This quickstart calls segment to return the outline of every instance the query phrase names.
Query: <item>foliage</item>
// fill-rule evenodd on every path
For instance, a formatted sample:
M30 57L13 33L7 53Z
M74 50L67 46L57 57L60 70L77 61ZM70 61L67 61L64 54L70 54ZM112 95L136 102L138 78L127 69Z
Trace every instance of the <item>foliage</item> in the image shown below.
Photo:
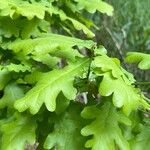
M62 114L55 118L54 117L54 121L55 123L53 132L51 132L47 137L44 146L47 150L48 149L55 147L57 144L57 148L60 149L64 150L69 149L75 150L80 149L84 149L84 144L86 140L83 136L81 136L80 132L84 124L85 124L80 116L76 114L80 114L81 108L79 105L75 105L71 104L66 111Z
M150 58L150 54L146 54L135 52L130 52L127 54L126 61L129 63L139 63L138 66L140 69L144 69L145 70L150 69L150 60L149 62Z
M34 118L32 117L31 119L29 115L14 114L11 119L7 120L1 120L1 131L3 134L1 141L1 149L5 149L9 150L14 149L18 150L26 148L24 147L25 143L28 144L34 144L36 139L35 131L36 127L36 123Z
M140 128L140 133L138 134L137 135L134 141L133 142L132 146L133 150L140 150L144 148L146 150L148 150L150 146L149 140L150 136L149 134L150 128L149 119L145 119L144 121L144 125L141 125Z
M122 1L120 0L105 0L108 2L114 7L114 13L112 17L109 17L101 15L101 16L97 13L89 17L96 23L96 24L99 28L99 31L96 31L96 41L101 44L104 45L107 50L109 55L120 58L121 61L124 67L134 74L137 81L138 82L149 82L150 80L149 75L149 71L147 71L141 70L136 68L135 65L128 65L124 58L126 57L126 53L131 51L136 52L145 53L149 54L150 52L150 23L149 19L150 17L150 13L149 9L150 1L148 0L140 1L142 0L133 0L135 1L127 0ZM149 96L150 85L145 85L141 84L139 85L138 85L143 91L145 93Z
M120 149L124 150L128 150L129 149L129 145L125 138L123 136L120 127L119 129L119 124L120 122L126 124L126 125L130 125L130 120L124 116L124 115L119 112L116 111L114 107L109 103L106 102L100 109L93 105L94 106L89 106L84 108L83 112L81 114L84 118L89 119L96 119L89 125L88 125L81 130L82 135L87 136L94 134L93 135L93 139L91 139L87 141L85 146L88 147L92 147L92 150L103 149L107 150L112 149L116 149L115 146L116 148L115 143Z
M111 16L113 12L112 6L101 0L11 0L0 0L0 150L48 149L69 150L86 149L90 148L93 150L102 149L100 150L130 149L141 149L144 145L147 150L150 144L145 144L149 138L149 131L148 123L143 121L144 116L146 112L150 108L149 99L145 97L141 90L135 86L135 80L132 74L121 67L120 61L116 58L107 57L105 48L96 44L93 40L94 34L92 30L97 28L95 24L83 15L87 13L101 12ZM134 62L140 63L144 60L144 70L147 65L147 54L140 54L140 59L136 59L139 52L127 57L128 62L133 61L129 57L133 57ZM77 38L82 35L85 40ZM135 133L135 123L138 128ZM131 117L134 112L136 117Z

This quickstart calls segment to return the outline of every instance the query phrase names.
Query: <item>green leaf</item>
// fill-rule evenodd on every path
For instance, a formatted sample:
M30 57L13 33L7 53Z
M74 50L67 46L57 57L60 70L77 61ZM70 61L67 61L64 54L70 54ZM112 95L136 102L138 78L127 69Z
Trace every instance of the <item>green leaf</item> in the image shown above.
M130 82L131 83L135 83L136 81L133 74L127 71L123 68L121 68L121 69L124 74L128 79Z
M137 52L129 52L127 53L126 62L131 63L138 63L138 67L141 69L145 70L150 69L150 54L145 54Z
M6 1L0 0L0 16L10 16L12 18L16 15L21 15L28 18L30 20L34 18L35 16L40 19L44 19L45 13L44 7L38 3L32 3L32 4L27 1L17 0L4 0Z
M61 10L57 8L52 6L51 4L47 10L47 12L49 12L52 16L52 14L59 15L60 18L62 22L63 21L67 20L71 22L76 30L83 30L84 33L87 34L88 37L94 37L95 36L93 32L88 29L85 25L80 22L79 21L67 16L64 12L64 11Z
M38 80L39 82L39 80L43 74L42 72L39 72L35 70L36 71L30 72L32 73L25 76L24 81L30 84L35 84Z
M17 85L13 83L10 83L12 84L8 84L5 88L4 91L4 95L0 100L0 109L7 107L12 108L13 108L14 101L24 96L23 90Z
M43 29L44 31L44 32L48 33L48 31L47 31L49 27L49 23L47 21L43 20L39 20L36 18L33 19L29 21L26 19L24 19L24 20L20 18L17 25L21 26L20 27L20 33L21 31L20 35L23 39L28 38L32 37L30 36L36 37L42 34Z
M89 38L93 38L95 35L93 32L88 29L85 25L74 19L70 18L69 19L73 24L75 28L75 29L79 30L83 30L83 31Z
M11 64L3 66L4 65L0 65L0 69L4 69L9 71L9 72L13 71L16 72L21 72L19 71L23 72L27 71L31 71L31 70L30 66L21 64L17 64L11 63Z
M113 12L113 7L107 3L102 1L103 0L85 0L87 1L83 0L76 0L74 1L78 2L77 8L80 10L85 9L89 12L91 13L95 13L96 9L97 10L102 13L106 13L107 15L112 16Z
M100 68L102 72L109 72L109 71L111 72L113 77L115 78L119 78L120 76L124 76L124 74L121 69L120 62L117 58L110 58L106 55L101 55L103 56L98 56L94 58L93 66L96 68Z
M130 125L131 123L129 119L119 112L117 112L115 108L109 103L105 103L102 107L98 108L95 106L89 106L84 109L81 114L85 119L92 119L93 121L88 125L84 127L81 131L82 135L85 136L91 136L92 134L92 137L86 142L85 147L90 148L93 150L116 150L117 148L123 150L130 150L129 145L125 138L123 137L122 132L119 126L119 123L122 123L126 125Z
M113 95L112 98L113 102L115 106L121 108L122 106L124 113L126 113L128 116L132 110L135 110L141 106L145 108L149 108L150 107L143 98L142 94L139 93L142 92L138 89L134 88L135 87L131 84L135 82L135 81L132 75L125 70L121 68L120 63L118 60L119 59L111 58L107 57L106 55L101 55L103 56L96 56L98 57L94 58L93 65L94 73L99 76L103 76L103 79L99 87L99 93L103 96L108 96Z
M35 119L30 117L31 116L16 114L12 118L7 121L3 120L0 121L0 130L2 133L2 137L0 147L1 150L24 150L27 143L28 144L34 144L36 140L35 130L36 128L36 124Z
M51 68L56 68L56 66L58 63L59 61L60 63L60 58L51 56L52 55L46 54L44 55L36 55L32 57L32 58L38 62L41 62ZM71 58L71 56L67 56L70 58Z
M69 100L64 96L62 92L61 91L57 97L56 102L56 111L55 109L56 114L62 114L66 109L69 105L70 104L70 100Z
M122 77L127 84L130 84L135 82L135 80L132 74L128 72L124 69L121 67L120 62L117 58L111 58L106 55L103 54L102 56L98 56L94 58L93 67L96 68L98 68L97 70L95 68L95 70L98 74L99 70L100 72L99 67L101 70L101 72L111 72L111 73L114 78L118 78Z
M2 90L9 81L10 79L10 73L5 69L1 70L0 68L0 90Z
M36 85L36 86L31 89L25 96L25 97L15 102L15 108L19 111L21 112L27 110L25 109L29 109L32 114L36 114L39 110L43 103L45 103L46 107L49 111L55 111L56 105L56 99L59 93L62 91L65 97L70 100L74 100L76 95L77 90L73 87L73 83L75 76L79 76L82 75L83 72L85 67L87 67L89 63L89 59L82 59L80 62L78 59L78 62L74 64L66 66L66 67L60 70L54 70L47 73L43 73L43 74Z
M79 21L67 16L64 12L56 7L52 6L52 4L43 1L38 3L36 2L28 3L30 2L19 0L13 0L9 1L9 0L4 1L0 0L0 16L8 16L12 18L13 20L17 15L17 17L21 15L22 16L27 17L28 20L31 20L35 18L36 17L39 19L44 19L45 15L46 12L50 14L50 16L55 15L59 15L59 16L62 22L63 21L68 20L72 22L73 26L78 30L83 30L84 33L87 34L88 37L93 37L94 35L94 33L88 29L85 25L80 22ZM32 29L32 24L30 24L30 25ZM29 28L28 31L26 32L29 32ZM23 33L25 33L24 31ZM17 31L17 28L16 29Z
M54 119L55 121L54 126L54 130L48 135L44 144L44 148L49 149L56 147L57 149L58 150L84 150L84 143L86 139L82 135L81 137L80 131L85 123L83 122L85 122L80 116L81 109L77 104L73 104L69 106L69 108L64 113Z
M150 120L148 117L147 120L149 119L149 122L144 124L145 125L141 125L140 133L138 134L132 144L132 150L143 150L141 149L145 150L149 150L150 146Z
M112 93L113 97L112 95L113 104L117 107L122 108L125 114L129 115L131 111L135 110L141 106L141 107L148 108L149 106L144 99L143 100L141 93L140 95L140 90L135 88L131 85L126 84L122 78L118 78L118 79L113 78L109 72L103 75L103 79L99 87L99 91L102 96L110 96Z
M19 35L19 28L17 28L17 23L12 20L7 18L2 18L4 19L0 19L0 35L4 35L3 36L8 38L12 36L18 37Z
M35 18L31 20L30 21L25 18L17 18L15 21L7 17L5 18L0 18L0 35L5 36L3 37L9 38L13 36L13 37L17 37L21 36L23 38L27 38L32 37L30 36L36 37L40 35L44 32L44 33L48 33L49 23L47 21L43 20L39 20L36 18Z
M16 53L22 51L23 55L31 54L36 55L34 56L41 55L50 54L54 56L59 56L66 58L66 57L72 59L76 56L81 56L78 51L72 48L72 47L77 45L80 48L86 47L87 48L91 48L94 42L92 41L86 41L79 39L65 36L61 35L53 34L44 34L43 37L41 37L33 39L21 40L17 40L13 42L8 44L6 47L7 48L14 51Z

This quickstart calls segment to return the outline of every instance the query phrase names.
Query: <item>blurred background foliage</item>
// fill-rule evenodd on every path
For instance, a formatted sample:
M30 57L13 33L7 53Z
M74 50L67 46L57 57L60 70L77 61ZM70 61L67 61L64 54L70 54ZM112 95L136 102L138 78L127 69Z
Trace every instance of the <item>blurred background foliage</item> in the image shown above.
M132 51L136 51L144 53L150 54L150 0L105 0L114 7L114 15L111 17L97 13L95 15L89 16L92 21L99 27L99 31L95 30L96 35L95 40L96 40L98 44L104 45L107 50L108 50L108 54L113 57L117 57L121 59L122 65L132 73L134 74L139 86L144 90L145 94L150 96L150 84L144 82L150 81L150 71L143 71L138 69L136 65L130 65L125 62L124 59L126 56L127 52Z

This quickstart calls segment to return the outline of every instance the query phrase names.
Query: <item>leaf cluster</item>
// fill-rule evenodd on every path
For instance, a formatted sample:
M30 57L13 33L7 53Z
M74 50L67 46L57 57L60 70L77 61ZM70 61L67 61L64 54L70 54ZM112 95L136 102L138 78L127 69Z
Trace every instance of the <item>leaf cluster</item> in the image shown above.
M96 26L91 21L84 17L83 11L94 13L98 11L112 16L113 8L108 4L100 0L32 0L0 0L0 150L47 149L70 150L79 150L91 148L93 150L125 149L124 150L140 148L148 141L150 131L148 125L148 121L143 122L142 111L145 113L150 108L148 99L143 94L141 90L134 85L135 81L133 75L121 67L120 62L117 58L111 58L107 56L105 48L97 46L93 40L84 40L75 37L74 31L80 30L88 38L92 38L94 35L90 28ZM59 34L60 29L64 35ZM144 145L148 150L149 145ZM145 139L142 138L146 135Z

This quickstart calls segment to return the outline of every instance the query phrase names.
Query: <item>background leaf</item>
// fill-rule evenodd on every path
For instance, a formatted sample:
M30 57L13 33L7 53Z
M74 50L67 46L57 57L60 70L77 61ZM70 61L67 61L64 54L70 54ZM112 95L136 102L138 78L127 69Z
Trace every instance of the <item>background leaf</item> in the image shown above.
M69 149L73 150L82 149L84 150L86 148L82 148L84 147L85 138L81 136L80 131L83 126L85 123L85 122L79 115L81 111L81 107L79 105L75 104L71 104L67 110L59 116L58 115L55 119L54 130L48 135L44 144L44 148L49 149L54 148L54 147L58 149L59 150L69 150Z
M0 109L7 107L12 108L13 108L13 105L16 100L24 96L24 94L23 89L14 83L10 83L12 84L8 84L5 88L4 90L4 94L3 96L0 100Z
M145 54L137 52L128 52L127 54L126 61L129 63L138 63L138 67L141 69L145 70L150 69L150 55L149 54Z
M29 117L28 115L24 115L16 114L13 118L7 121L3 120L0 121L0 130L2 133L1 145L0 146L1 150L24 150L27 143L28 144L34 144L36 140L35 130L36 128L36 123L33 117Z
M117 147L123 150L130 150L129 145L125 138L123 137L122 132L119 126L119 123L123 123L127 125L130 125L131 123L129 119L128 121L128 118L116 111L116 110L110 103L106 103L100 108L95 107L97 106L89 106L84 109L81 114L82 116L83 117L87 119L94 119L90 124L84 127L81 131L82 135L84 136L88 136L92 135L92 137L86 142L85 147L90 148L93 150L101 149L102 150L115 150L116 148Z

